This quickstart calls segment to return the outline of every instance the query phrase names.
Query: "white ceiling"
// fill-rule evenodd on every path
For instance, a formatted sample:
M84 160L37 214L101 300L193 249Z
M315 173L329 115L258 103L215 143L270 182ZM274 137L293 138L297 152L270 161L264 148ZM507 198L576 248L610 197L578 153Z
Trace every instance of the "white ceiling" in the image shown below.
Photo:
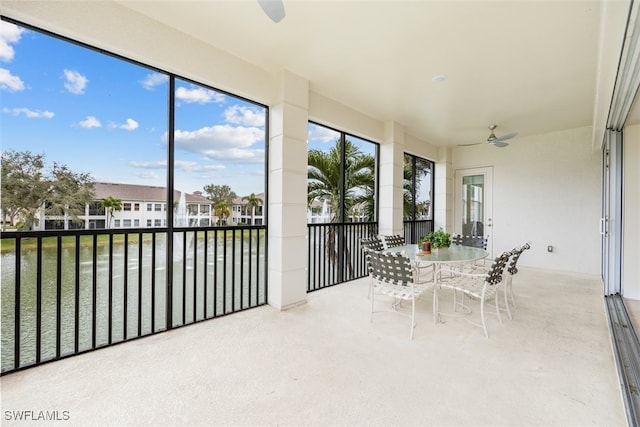
M270 72L286 69L308 80L312 90L380 120L399 122L409 133L436 145L453 145L485 141L489 133L487 125L497 124L497 136L516 131L522 136L592 125L595 99L601 1L541 1L380 1L370 0L332 1L284 0L286 17L277 25L266 16L255 0L231 1L146 1L118 0L125 6L228 52ZM446 75L444 82L431 81L436 75Z

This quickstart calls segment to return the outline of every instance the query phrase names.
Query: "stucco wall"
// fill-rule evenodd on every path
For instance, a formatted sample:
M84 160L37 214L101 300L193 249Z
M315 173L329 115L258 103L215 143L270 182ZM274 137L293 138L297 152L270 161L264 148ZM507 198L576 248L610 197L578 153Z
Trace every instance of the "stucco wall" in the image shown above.
M493 166L493 226L492 233L494 253L512 248L530 240L532 247L521 259L520 264L533 267L593 274L600 274L600 237L598 227L601 210L601 167L600 152L591 150L592 127L583 128L534 136L521 136L513 139L508 147L500 148L484 145L455 148L453 155L453 168L457 170L476 167ZM546 252L549 245L554 247L553 253Z
M600 216L600 152L591 150L592 131L590 127L544 135L516 138L509 147L502 150L487 146L479 146L453 149L452 169L494 165L494 246L497 250L532 240L533 248L522 260L523 265L596 274L600 270L598 220ZM269 105L281 103L280 76L270 74L228 54L178 32L159 25L115 3L73 2L53 5L49 2L5 2L4 7L14 17L143 62ZM308 117L377 142L384 142L388 123L361 114L321 95L310 91L308 103ZM412 137L404 137L404 150L441 162L448 167L451 158L434 147ZM445 211L444 219L439 219L448 228L449 214ZM545 251L548 244L556 248L552 254ZM96 22L95 15L104 18ZM442 192L448 195L448 186Z

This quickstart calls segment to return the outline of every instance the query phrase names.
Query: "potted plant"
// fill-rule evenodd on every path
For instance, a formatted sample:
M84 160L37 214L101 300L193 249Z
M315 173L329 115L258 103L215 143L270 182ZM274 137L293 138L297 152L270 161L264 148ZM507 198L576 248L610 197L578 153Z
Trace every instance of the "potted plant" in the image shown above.
M451 243L450 234L445 232L441 227L439 230L428 233L428 234L420 239L420 244L427 241L431 242L431 246L433 249L449 247Z

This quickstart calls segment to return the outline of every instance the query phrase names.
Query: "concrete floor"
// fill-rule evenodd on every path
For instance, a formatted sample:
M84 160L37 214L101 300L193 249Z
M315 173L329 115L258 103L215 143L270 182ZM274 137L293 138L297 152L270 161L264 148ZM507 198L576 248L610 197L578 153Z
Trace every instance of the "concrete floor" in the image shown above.
M408 341L409 319L394 313L380 313L369 323L368 278L309 294L307 304L282 312L266 306L1 377L2 426L48 425L44 422L15 422L11 411L67 411L68 420L50 424L70 426L209 426L213 425L308 426L627 426L598 277L523 269L513 281L518 303L513 320L489 318L489 339L462 317L444 317L445 324L433 324L430 294L418 302L418 323L413 341ZM450 295L444 291L440 299L440 311L450 311Z

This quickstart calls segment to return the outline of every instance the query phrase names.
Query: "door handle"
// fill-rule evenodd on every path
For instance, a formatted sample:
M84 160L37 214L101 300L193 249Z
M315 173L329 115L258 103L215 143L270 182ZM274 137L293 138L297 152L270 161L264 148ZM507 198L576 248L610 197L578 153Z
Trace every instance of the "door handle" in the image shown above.
M607 218L605 217L603 218L601 218L599 222L599 233L606 236L607 232L606 231L606 226Z

